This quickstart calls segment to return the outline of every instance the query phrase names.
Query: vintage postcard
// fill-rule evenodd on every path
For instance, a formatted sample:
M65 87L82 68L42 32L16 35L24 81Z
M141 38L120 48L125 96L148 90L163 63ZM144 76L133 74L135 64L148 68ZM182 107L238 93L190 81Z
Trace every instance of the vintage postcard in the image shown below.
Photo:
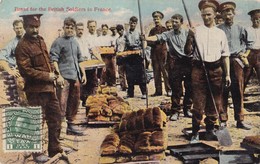
M241 163L259 162L259 133L260 90L256 75L258 70L254 71L245 91L242 110L244 121L250 125L251 129L243 124L238 124L234 112L237 105L232 103L231 96L228 97L228 109L229 116L226 126L232 140L228 143L233 145L225 148L217 141L204 141L206 129L204 122L200 126L201 142L194 144L189 144L192 133L192 119L184 108L185 91L186 84L179 83L182 90L178 93L181 111L175 121L171 120L171 104L174 99L164 76L171 74L170 70L171 66L166 59L161 64L168 73L155 73L156 65L162 58L155 59L150 55L155 45L148 42L147 48L145 40L150 39L158 44L165 44L162 36L147 39L153 29L155 31L156 13L161 20L161 25L166 27L168 21L172 22L172 16L177 14L177 19L181 18L180 27L187 31L204 24L208 17L200 12L200 2L211 3L207 5L213 9L214 16L212 25L220 24L224 22L221 11L216 9L215 0L91 0L0 0L0 119L0 141L0 163L35 163L35 158L29 152L42 152L48 156L48 138L42 139L42 107L30 107L26 99L30 94L39 91L31 89L34 84L25 84L35 80L35 85L44 81L51 81L52 87L58 90L69 87L59 78L68 67L76 71L76 79L69 79L73 82L84 79L84 74L78 64L73 65L75 58L62 67L58 65L66 60L58 55L64 55L67 50L75 51L74 44L79 46L82 54L87 78L86 83L92 87L86 96L81 92L78 109L73 121L65 117L71 114L61 107L73 105L62 104L65 98L60 100L62 117L62 124L60 134L48 134L59 136L58 141L52 141L60 144L66 154L59 154L49 159L49 163L58 163L59 159L71 163L81 164L112 163L183 163L197 163L201 161L212 163L223 163L228 160L232 161L245 160ZM20 60L19 69L15 57L16 45L22 44L20 39L25 36L23 31L21 36L17 37L19 32L15 30L16 20L34 24L27 28L26 33L42 37L40 44L40 49L34 49L26 54L32 60L30 64L26 63L29 59ZM239 25L247 29L252 27L251 11L259 12L260 6L260 0L234 0L229 4L234 10L234 24ZM82 27L80 35L84 42L79 39L70 46L67 42L62 42L60 38L68 38L69 32L75 28L63 23L66 19L73 20ZM127 68L127 82L123 84L120 59L118 56L124 57L137 55L141 61L141 67L136 60L132 64L137 67ZM52 73L48 76L40 72L36 75L46 77L46 79L34 78L28 78L36 74L22 72L21 76L26 76L27 80L21 78L18 70L31 71L28 67L21 68L24 63L36 70L43 66L43 60ZM115 48L122 29L128 35L128 44L133 44L121 51ZM135 29L138 40L130 41L135 37L130 29L132 20L137 20ZM211 46L211 50L215 50L214 38L209 38L202 36L209 39L203 43ZM102 39L103 35L113 36L115 40ZM169 56L171 48L165 46L165 54ZM106 146L105 140L113 140L112 145ZM245 63L238 59L238 63L243 67L247 67ZM70 37L76 38L78 34L74 30ZM137 78L144 73L145 82ZM259 47L251 49L259 55ZM215 14L222 18L219 23L215 18ZM132 86L136 85L133 93L129 91ZM220 4L226 2L225 0L216 0ZM259 30L254 31L259 40ZM71 96L76 100L76 96L70 93L66 96ZM250 141L250 136L256 137L255 141ZM184 45L177 47L184 52ZM181 38L177 37L177 43L182 42ZM113 74L106 73L112 70L117 73ZM38 88L45 95L42 86ZM47 90L52 93L56 95L56 91ZM201 96L201 93L196 93L195 96ZM181 33L177 30L173 35ZM129 116L123 114L132 112ZM129 125L123 118L129 120ZM159 54L164 50L157 50ZM128 145L122 148L123 143ZM162 114L160 108L165 110ZM94 28L89 24L94 23ZM60 54L55 52L60 49ZM31 31L36 29L35 34ZM26 15L31 15L29 19ZM32 48L28 46L26 50ZM110 85L110 80L114 83ZM81 86L81 91L85 88ZM148 116L144 118L146 112ZM259 63L259 59L255 59Z

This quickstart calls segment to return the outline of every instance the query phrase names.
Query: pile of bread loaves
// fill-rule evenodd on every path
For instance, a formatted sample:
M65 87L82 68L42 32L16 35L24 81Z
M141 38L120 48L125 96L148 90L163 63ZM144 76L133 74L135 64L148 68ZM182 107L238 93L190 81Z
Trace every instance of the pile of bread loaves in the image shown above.
M110 122L108 121L119 122L121 119L122 115L126 112L130 110L130 106L129 106L128 102L126 102L120 97L112 95L104 94L98 94L90 96L89 96L86 101L87 117L88 115L89 120L96 121L105 121Z
M165 140L165 131L163 130L166 125L166 116L164 112L158 107L143 109L136 111L128 112L123 115L118 129L115 129L115 132L106 136L101 146L101 155L113 155L118 154L129 155L139 153L159 153L164 151L166 147Z

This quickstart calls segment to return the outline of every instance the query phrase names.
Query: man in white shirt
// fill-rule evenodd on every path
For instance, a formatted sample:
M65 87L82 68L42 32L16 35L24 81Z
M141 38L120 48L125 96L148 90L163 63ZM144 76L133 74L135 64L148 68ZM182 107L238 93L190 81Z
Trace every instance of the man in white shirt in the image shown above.
M91 58L91 56L89 52L88 51L88 47L86 46L87 42L86 39L88 39L84 37L84 24L81 22L80 22L76 24L76 35L75 39L78 41L82 55L82 56L84 59L85 60L90 60Z
M185 47L185 54L193 54L192 75L193 102L192 117L192 137L190 142L194 143L198 142L199 138L198 132L200 128L200 124L205 112L206 117L204 121L206 125L206 140L215 140L217 139L214 132L214 125L217 119L223 120L225 116L222 116L224 113L222 106L222 78L223 74L222 65L222 59L224 64L223 66L225 73L226 86L230 86L229 61L229 51L227 39L225 33L221 30L215 27L214 18L215 18L217 9L219 5L217 1L213 0L208 1L200 1L199 7L204 24L195 28L195 30L190 30L187 41ZM204 62L212 90L217 109L214 108L213 101L210 95L204 70L202 65L202 61ZM199 54L194 46L194 39L196 39L198 49L200 53ZM216 110L218 110L220 117L218 117Z

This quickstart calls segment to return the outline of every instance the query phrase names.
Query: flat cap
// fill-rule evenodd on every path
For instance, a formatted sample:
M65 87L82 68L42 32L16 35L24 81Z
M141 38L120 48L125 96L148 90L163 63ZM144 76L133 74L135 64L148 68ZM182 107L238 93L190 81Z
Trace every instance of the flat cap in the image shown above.
M40 17L44 14L31 14L29 15L20 15L20 17L22 17L24 21L24 24L27 25L40 26L40 22L41 24L40 19Z
M219 7L219 11L221 12L226 10L229 9L233 9L233 11L236 7L236 4L233 2L229 1L227 2L221 3Z
M114 26L112 26L108 29L112 30L116 30L116 27Z
M158 11L154 11L152 14L152 17L160 17L162 20L164 18L164 14L162 12Z
M216 12L218 10L219 4L216 0L201 0L198 5L199 9L201 10L207 7L212 7Z
M260 13L260 9L256 9L249 11L248 14L249 15L251 16L256 14Z

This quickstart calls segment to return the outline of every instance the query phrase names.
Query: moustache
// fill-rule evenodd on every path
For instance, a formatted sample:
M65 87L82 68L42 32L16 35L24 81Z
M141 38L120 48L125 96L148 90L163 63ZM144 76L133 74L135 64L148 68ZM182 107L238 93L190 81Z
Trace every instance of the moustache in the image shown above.
M31 34L35 35L38 35L38 32L34 32Z

